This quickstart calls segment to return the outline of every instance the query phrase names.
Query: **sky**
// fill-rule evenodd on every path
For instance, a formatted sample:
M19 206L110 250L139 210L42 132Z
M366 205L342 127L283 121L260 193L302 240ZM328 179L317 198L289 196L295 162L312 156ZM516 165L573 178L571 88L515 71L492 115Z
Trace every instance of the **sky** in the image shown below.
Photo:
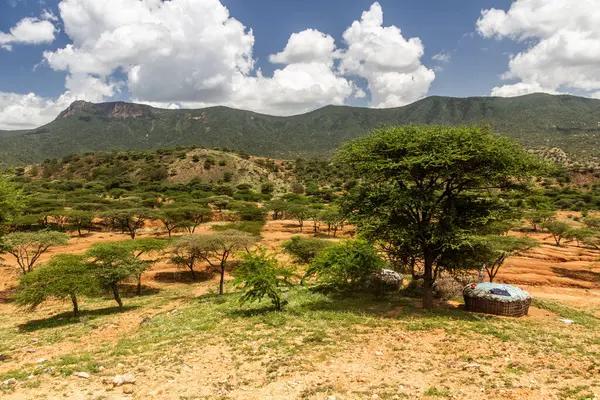
M167 108L195 108L223 105L275 115L294 115L330 104L383 108L404 106L427 96L514 96L537 92L564 93L600 98L600 0L169 0L0 0L0 130L29 129L50 122L73 101L132 101Z

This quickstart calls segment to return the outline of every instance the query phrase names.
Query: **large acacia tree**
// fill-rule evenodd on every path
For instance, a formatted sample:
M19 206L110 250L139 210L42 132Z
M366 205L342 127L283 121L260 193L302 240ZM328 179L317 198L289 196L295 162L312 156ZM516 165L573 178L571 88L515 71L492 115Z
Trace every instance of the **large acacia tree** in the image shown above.
M361 176L362 182L344 201L344 206L365 236L375 241L382 239L399 255L411 254L419 267L424 284L424 308L433 307L433 285L443 266L442 260L444 253L461 246L467 236L493 221L508 218L512 210L499 196L503 189L517 189L536 172L540 171L545 164L513 141L494 135L488 128L433 126L406 126L377 129L371 135L348 142L337 153L337 161L351 168Z

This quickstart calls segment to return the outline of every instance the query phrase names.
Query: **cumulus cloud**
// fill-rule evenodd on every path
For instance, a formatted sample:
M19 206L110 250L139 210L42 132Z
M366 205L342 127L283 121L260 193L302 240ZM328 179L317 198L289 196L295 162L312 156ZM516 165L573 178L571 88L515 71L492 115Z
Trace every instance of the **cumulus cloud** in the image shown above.
M105 84L97 78L81 76L69 76L66 82L66 92L56 99L44 98L33 93L23 94L0 92L0 129L9 130L27 129L40 126L53 120L63 110L76 100L83 100L95 102L100 102L106 97L112 96L118 88L113 84Z
M130 93L133 101L169 108L186 108L225 105L278 115L298 114L328 104L343 104L350 99L367 97L366 92L353 81L356 76L367 82L373 107L386 107L404 105L424 96L435 76L433 71L422 65L423 45L418 38L405 39L397 26L383 26L383 10L377 2L346 30L343 36L343 46L338 48L332 36L314 29L293 33L283 49L269 57L269 61L278 66L271 76L266 76L256 67L253 52L255 39L252 31L230 15L228 9L218 0L103 0L62 0L59 5L60 18L72 43L53 51L44 51L44 63L53 69L67 72L67 92L60 99L52 100L23 96L17 104L29 104L33 108L52 108L52 115L65 98L105 100L125 86ZM44 23L56 18L51 12L44 12ZM38 124L41 118L31 120L30 125ZM43 116L50 114L40 110L36 115ZM109 14L106 9L120 10ZM116 82L114 76L120 76L121 82Z
M335 41L331 36L314 29L308 29L298 33L293 33L290 37L286 46L282 52L270 56L269 59L272 63L287 64L300 63L321 62L329 64L337 57Z
M420 60L424 52L423 44L419 38L404 39L400 29L395 26L383 27L383 11L380 5L376 1L369 10L362 13L361 21L354 21L350 27L344 32L343 38L348 47L341 60L340 69L344 74L353 74L366 78L372 98L372 107L392 107L401 106L419 99L425 96L435 76L434 71L422 65Z
M5 49L11 51L13 44L35 44L50 43L54 41L55 37L56 29L50 20L47 19L47 15L43 15L42 19L29 17L21 19L16 25L10 29L8 33L0 32L0 46Z
M562 90L576 89L591 93L600 89L600 15L597 11L600 7L600 0L586 0L578 1L576 7L570 0L516 0L507 11L495 9L483 10L481 16L477 22L477 30L482 37L499 39L506 38L518 41L527 41L532 43L525 50L510 58L508 70L502 77L508 80L519 80L517 84L510 84L494 88L491 94L504 96L538 92L556 93Z

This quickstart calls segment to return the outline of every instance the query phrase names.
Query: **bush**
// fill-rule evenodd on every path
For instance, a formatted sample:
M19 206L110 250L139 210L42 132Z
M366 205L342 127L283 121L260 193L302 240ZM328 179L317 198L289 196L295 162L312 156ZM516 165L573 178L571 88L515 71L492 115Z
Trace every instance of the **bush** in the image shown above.
M361 240L354 241L345 241L340 244L335 245L325 249L316 256L310 264L310 266L305 277L316 276L318 282L326 286L337 289L344 289L355 290L365 288L365 287L373 273L385 267L385 262L380 256L375 248L368 242Z
M267 212L264 208L260 208L255 205L245 205L241 207L237 211L242 221L266 221L266 216Z
M283 244L284 251L292 256L293 259L297 262L308 264L322 251L326 248L331 246L333 243L327 240L312 238L306 238L295 236Z
M282 298L282 289L293 286L289 279L293 276L292 270L280 267L278 261L274 256L266 254L266 250L262 249L244 255L243 261L234 272L236 286L240 287L244 293L240 299L242 303L260 301L266 296L271 300L277 311L281 311L283 306L288 302Z

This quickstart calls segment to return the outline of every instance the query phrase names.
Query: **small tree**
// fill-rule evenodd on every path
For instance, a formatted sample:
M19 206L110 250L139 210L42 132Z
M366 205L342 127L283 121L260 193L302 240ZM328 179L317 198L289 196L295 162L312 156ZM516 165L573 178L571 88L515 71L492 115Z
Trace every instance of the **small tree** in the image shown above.
M140 208L133 208L131 209L116 210L105 213L105 215L112 219L119 224L120 227L128 232L132 239L135 239L138 230L144 227L145 221L153 217L153 214L151 210Z
M63 254L52 257L50 261L34 271L21 277L15 296L16 303L20 306L27 306L32 310L49 298L70 299L73 306L73 312L75 316L79 316L78 296L95 294L98 290L98 282L85 258L79 255Z
M187 229L189 233L195 233L196 228L203 223L209 222L212 218L212 212L210 208L196 206L192 205L188 205L181 208L184 217L183 224Z
M537 232L539 226L543 226L548 223L554 220L556 215L555 211L547 210L536 210L525 213L525 218L530 224L534 232Z
M72 210L66 214L70 223L77 231L79 236L82 236L82 230L86 228L89 234L92 226L92 222L94 218L94 213L90 211L76 210Z
M497 274L507 258L511 256L517 255L532 248L539 246L538 242L532 238L501 235L474 236L461 247L449 251L444 254L442 262L446 268L451 272L463 269L472 269L486 272L490 282L493 282Z
M255 243L258 238L248 233L235 230L227 230L217 233L205 235L197 235L194 241L194 245L197 252L197 256L209 264L211 268L220 274L219 291L221 295L224 293L224 279L227 263L229 258L235 251L244 250L248 250L248 247Z
M195 271L195 267L200 258L200 251L197 239L199 235L187 235L179 238L172 249L171 256L171 263L181 268L190 270L193 280L197 279Z
M346 215L342 214L337 207L329 207L321 213L320 217L323 222L327 225L328 231L328 235L332 235L330 234L333 233L333 237L336 237L338 230L343 229L344 224L346 220Z
M267 254L265 249L261 249L254 252L248 253L243 256L243 262L236 269L234 273L236 286L242 289L243 294L240 300L242 303L249 302L261 301L265 296L269 298L277 311L281 311L283 306L288 303L282 297L282 289L292 287L290 279L294 273L289 269L280 267L279 263L275 257Z
M141 260L142 255L161 252L168 246L170 241L152 238L143 238L129 241L115 242L115 245L121 246L130 251L134 258L138 260L142 265L139 266L141 267L145 265L145 268L141 268L136 271L136 276L137 282L136 293L139 297L141 294L141 278L144 272L154 264L157 260Z
M565 222L561 221L550 221L542 226L549 231L555 241L557 246L560 246L562 239L566 237L568 233L571 228L570 225Z
M98 243L88 250L86 254L92 259L92 264L93 272L102 287L112 291L115 300L121 310L123 306L119 291L119 284L126 280L143 272L148 266L146 263L134 257L129 249L117 243Z
M597 235L598 232L596 230L589 228L570 228L565 235L566 239L570 242L572 241L576 241L578 246L582 244L588 243L590 239Z
M40 231L38 232L16 232L8 234L4 238L3 246L8 254L14 256L20 269L21 274L24 275L32 271L39 258L53 246L68 245L69 238L66 234L53 231Z
M303 232L304 221L310 217L310 211L309 207L302 205L296 204L292 204L288 209L289 215L296 219L298 223L300 228L300 232Z
M170 206L166 206L157 213L157 217L163 224L168 232L168 237L171 238L172 232L177 228L186 226L186 219L185 210L175 207Z
M268 210L272 212L273 214L272 216L273 220L283 219L285 213L288 209L289 207L289 203L285 201L281 200L274 200L270 202L269 202L267 206Z
M345 289L356 290L364 287L373 273L385 267L385 262L379 255L377 251L372 245L365 241L361 240L345 241L339 244L326 248L315 257L307 270L306 277L316 276L318 281L327 286L338 289Z

